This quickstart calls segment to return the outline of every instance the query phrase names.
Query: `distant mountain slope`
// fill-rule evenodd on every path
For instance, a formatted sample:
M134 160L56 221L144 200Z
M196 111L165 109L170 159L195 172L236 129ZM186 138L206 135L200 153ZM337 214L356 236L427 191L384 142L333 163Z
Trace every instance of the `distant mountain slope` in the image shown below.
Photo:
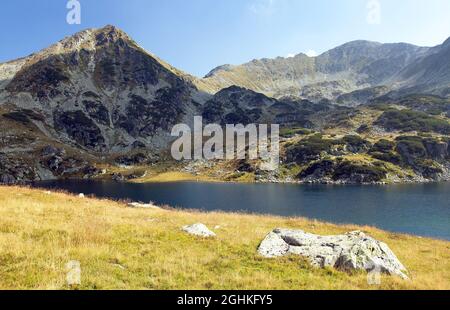
M442 96L450 96L450 38L441 45L430 49L428 53L412 62L395 76L391 81L398 84L396 88L399 88L401 93L427 93Z
M225 65L212 70L202 81L217 90L234 85L244 87L277 98L283 97L288 95L317 101L325 98L333 100L344 94L373 87L386 86L386 91L401 89L413 88L432 93L436 92L435 86L446 88L450 81L450 60L448 46L448 41L441 46L433 48L420 47L404 43L384 44L366 41L353 41L326 52L316 57L309 57L303 54L288 58L283 58L254 60L248 63L237 66ZM379 92L380 88L374 91Z

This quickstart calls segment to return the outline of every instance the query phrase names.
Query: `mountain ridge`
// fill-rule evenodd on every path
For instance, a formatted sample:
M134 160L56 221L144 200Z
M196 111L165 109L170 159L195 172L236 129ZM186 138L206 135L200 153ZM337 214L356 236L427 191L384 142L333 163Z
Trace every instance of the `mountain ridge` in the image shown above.
M282 145L283 168L273 176L260 171L257 163L236 162L213 169L225 180L233 180L246 173L254 174L254 178L261 181L356 183L376 183L388 180L422 181L450 179L450 167L448 163L449 99L427 95L427 91L446 95L450 69L447 62L450 49L447 43L433 48L423 48L405 44L383 44L355 40L313 58L300 53L296 57L255 60L243 66L224 66L214 69L208 78L200 79L179 70L141 47L124 32L112 25L97 29L89 29L79 32L27 57L0 64L0 184L78 176L89 178L103 173L98 165L114 166L113 171L119 170L118 166L151 165L172 163L168 154L172 140L171 129L177 123L192 125L194 115L202 115L206 121L218 123L276 123L281 125L286 144ZM383 137L393 140L374 150L370 149ZM423 89L423 95L416 97L395 98L409 95ZM116 180L125 180L121 173L109 176ZM393 77L392 85L376 85ZM409 147L418 149L411 159ZM146 172L126 175L132 179ZM186 165L189 172L199 168ZM406 134L414 135L414 139L402 136ZM429 135L429 140L416 135ZM209 168L218 163L206 163ZM398 86L398 81L408 81ZM238 172L228 174L233 168Z
M406 43L383 43L361 40L355 40L339 46L314 57L310 57L301 53L293 57L253 60L241 65L231 65L219 66L206 75L204 80L219 89L223 85L237 85L257 91L276 98L280 98L286 94L303 99L319 100L323 98L334 100L341 95L366 88L371 87L389 86L397 81L392 81L392 77L413 62L427 55L433 48L421 47ZM334 84L335 92L329 93L326 88L330 88Z
M323 99L335 100L342 95L369 88L385 86L391 91L403 94L419 92L448 96L448 91L445 84L450 80L446 75L443 81L439 80L439 91L426 86L430 82L424 81L423 77L418 79L417 85L411 82L418 73L410 68L425 66L430 61L429 57L439 53L440 49L450 46L450 37L441 45L433 47L422 47L407 43L383 43L365 40L356 40L345 43L312 58L301 52L293 57L281 57L256 59L240 65L225 64L214 68L201 79L176 68L140 46L123 31L111 24L99 29L91 28L79 32L65 38L47 48L23 58L0 64L0 72L6 70L1 68L19 62L23 59L35 59L46 54L57 54L61 50L73 48L84 48L93 42L87 42L93 33L103 32L120 40L126 41L133 46L153 58L168 70L196 86L199 90L213 95L220 90L233 85L244 87L271 97L278 98L288 96L316 101ZM5 79L0 75L0 92L5 86ZM441 54L445 61L450 56Z

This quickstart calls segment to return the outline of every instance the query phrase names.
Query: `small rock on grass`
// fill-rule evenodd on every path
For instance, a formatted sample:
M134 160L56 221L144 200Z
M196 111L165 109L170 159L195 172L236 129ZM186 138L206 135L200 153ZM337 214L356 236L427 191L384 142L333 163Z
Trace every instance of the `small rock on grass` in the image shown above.
M208 229L209 228L205 225L200 223L199 223L192 225L183 227L182 230L189 234L197 236L206 238L215 237L216 235L215 233Z
M156 209L154 210L160 209L159 207L151 203L147 204L146 204L135 202L131 203L129 203L128 206L133 208L146 209Z

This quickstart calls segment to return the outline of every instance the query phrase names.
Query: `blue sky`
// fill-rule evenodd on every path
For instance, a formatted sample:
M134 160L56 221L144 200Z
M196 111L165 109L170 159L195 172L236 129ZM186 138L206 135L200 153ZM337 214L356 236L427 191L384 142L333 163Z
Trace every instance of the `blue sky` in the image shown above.
M239 64L256 58L286 56L302 52L319 53L351 40L362 39L384 42L405 42L428 46L440 44L450 36L450 0L81 0L81 25L69 25L66 21L67 10L66 5L68 0L1 0L0 5L0 62L28 55L82 29L113 24L127 32L142 46L177 67L200 77L216 66L227 63ZM375 22L367 16L373 13L373 1L380 3L380 13Z

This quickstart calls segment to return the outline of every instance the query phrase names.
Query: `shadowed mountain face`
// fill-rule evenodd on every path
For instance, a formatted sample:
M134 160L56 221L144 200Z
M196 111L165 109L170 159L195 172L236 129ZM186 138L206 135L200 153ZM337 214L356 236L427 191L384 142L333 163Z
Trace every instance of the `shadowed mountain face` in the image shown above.
M305 128L312 128L316 125L309 120L310 116L320 112L330 112L339 109L339 107L328 103L313 103L307 100L293 100L286 98L278 100L253 91L236 86L232 86L220 91L212 98L204 104L203 111L203 116L206 121L211 123L226 124L249 124L253 123L260 124L272 123Z
M365 41L355 41L343 45L324 53L317 57L309 57L301 53L295 57L257 60L238 66L225 65L214 69L203 80L219 90L225 86L237 85L278 98L286 96L290 96L318 101L324 98L334 100L343 95L361 90L366 94L373 92L379 97L381 88L385 88L385 93L391 91L398 91L404 94L420 91L433 94L448 95L448 86L450 82L450 58L448 41L441 46L433 48L420 47L404 43L392 44L383 44ZM340 97L343 102L345 97Z

